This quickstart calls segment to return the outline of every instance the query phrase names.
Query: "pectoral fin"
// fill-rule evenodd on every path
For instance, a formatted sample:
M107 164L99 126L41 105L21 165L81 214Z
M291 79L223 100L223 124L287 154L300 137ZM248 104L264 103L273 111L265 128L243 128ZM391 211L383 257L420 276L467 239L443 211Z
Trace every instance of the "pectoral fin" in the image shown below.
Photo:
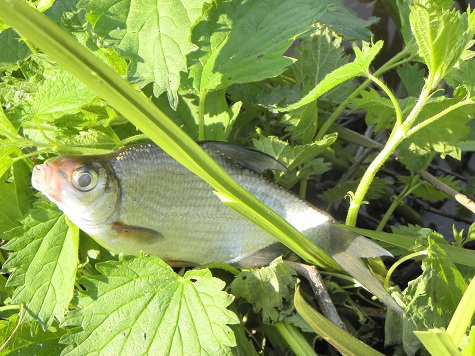
M241 268L253 268L258 267L265 266L269 264L276 258L289 252L289 249L283 245L279 243L275 243L260 250L252 254L239 259L230 263L234 266Z
M164 238L159 232L154 230L137 226L127 225L121 222L115 222L110 225L111 229L116 233L117 238L125 240L138 246L145 246L156 243L158 239Z
M374 276L370 272L358 258L372 258L380 256L392 256L389 252L370 240L362 236L336 226L331 226L330 232L332 243L325 249L341 267L359 282L363 286L381 300L385 304L395 311L402 314L403 310Z

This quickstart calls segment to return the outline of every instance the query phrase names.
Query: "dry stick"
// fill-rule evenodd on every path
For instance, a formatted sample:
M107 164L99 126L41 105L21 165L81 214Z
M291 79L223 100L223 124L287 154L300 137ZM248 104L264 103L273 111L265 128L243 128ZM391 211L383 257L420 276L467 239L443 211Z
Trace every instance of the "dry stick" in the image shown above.
M347 330L345 325L342 321L338 314L334 305L330 297L323 284L323 281L316 267L300 263L288 261L284 261L287 265L295 270L297 274L303 277L309 281L312 288L314 292L320 307L324 315L337 326L343 330Z
M475 213L475 202L473 201L465 195L460 193L439 180L435 177L429 173L421 170L418 173L421 177L430 183L435 187L440 190L448 194L465 207L474 213Z

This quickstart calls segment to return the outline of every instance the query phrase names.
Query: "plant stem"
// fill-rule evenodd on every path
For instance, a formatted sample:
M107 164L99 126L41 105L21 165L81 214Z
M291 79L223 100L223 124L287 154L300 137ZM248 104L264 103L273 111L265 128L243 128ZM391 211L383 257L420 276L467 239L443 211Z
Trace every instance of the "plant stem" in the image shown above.
M367 77L374 82L384 91L391 101L394 107L396 114L396 125L401 125L402 123L402 114L401 109L397 100L397 99L388 87L379 79L375 76L369 73L368 72Z
M285 340L288 344L294 353L299 356L300 355L304 356L311 355L316 355L316 354L312 347L308 343L302 334L297 330L295 326L284 322L280 322L274 325L274 326Z
M398 145L401 143L405 136L405 134L400 126L395 126L391 135L384 148L370 164L365 172L351 201L346 221L346 225L352 226L356 226L357 216L365 195L377 172L386 161L392 154Z
M204 141L205 139L205 129L204 114L207 91L204 91L200 93L199 104L199 114L198 118L199 122L199 134L198 132L199 141Z

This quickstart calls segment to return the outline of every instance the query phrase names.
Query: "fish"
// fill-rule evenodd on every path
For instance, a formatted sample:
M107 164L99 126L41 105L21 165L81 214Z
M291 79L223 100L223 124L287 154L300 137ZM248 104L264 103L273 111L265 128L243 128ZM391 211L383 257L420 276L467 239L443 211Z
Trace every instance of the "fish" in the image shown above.
M83 156L66 155L33 167L32 186L57 205L72 222L106 248L116 253L137 255L141 252L158 256L172 266L196 266L214 263L224 263L243 268L253 268L267 265L276 258L289 252L287 248L268 233L221 202L211 186L180 164L153 142L128 146L108 154ZM229 143L211 141L200 143L201 148L244 188L291 224L299 231L331 256L340 266L383 302L397 312L402 313L401 308L359 259L391 255L387 250L368 239L337 226L333 217L263 176L264 170L286 170L281 163L265 153Z

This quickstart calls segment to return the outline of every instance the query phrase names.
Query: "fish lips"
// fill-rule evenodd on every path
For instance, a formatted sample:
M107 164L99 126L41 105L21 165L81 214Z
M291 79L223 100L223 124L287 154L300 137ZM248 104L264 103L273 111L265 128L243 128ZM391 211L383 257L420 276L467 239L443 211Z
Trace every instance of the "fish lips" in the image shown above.
M61 184L54 177L55 166L52 162L47 162L40 165L36 165L33 169L31 181L32 186L37 190L45 194L48 198L54 202L59 203L62 201L61 196L61 190L60 188Z

